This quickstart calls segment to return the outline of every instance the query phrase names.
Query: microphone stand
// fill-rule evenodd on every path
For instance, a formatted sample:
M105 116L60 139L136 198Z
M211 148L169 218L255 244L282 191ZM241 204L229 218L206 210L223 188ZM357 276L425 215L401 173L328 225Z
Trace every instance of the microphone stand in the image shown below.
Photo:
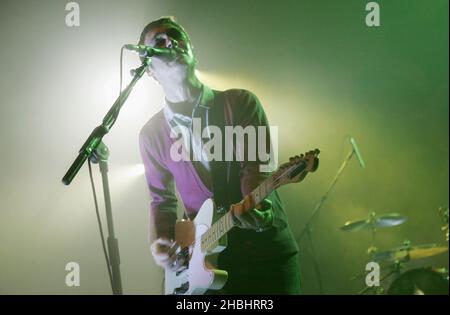
M110 194L108 176L108 166L109 150L107 146L101 141L96 149L88 159L93 163L98 163L100 172L102 177L102 181L105 203L105 209L108 233L107 241L108 257L109 262L112 290L114 295L123 295L120 268L120 256L119 252L118 241L115 236L112 211Z
M311 254L314 268L319 287L319 293L323 295L323 287L321 274L320 270L315 253L312 240L311 231L312 231L311 226L313 220L318 214L320 209L327 198L330 192L337 182L341 174L355 153L353 146L352 149L347 156L343 162L336 175L332 181L328 189L316 205L312 213L306 223L303 229L296 240L298 244L305 235L308 237L309 246L311 250Z
M112 279L111 284L113 294L122 295L122 285L120 271L120 258L117 238L115 238L113 220L112 216L110 195L107 175L108 169L107 160L109 156L109 149L103 144L102 139L111 129L118 117L120 110L127 99L138 80L142 77L150 63L150 58L145 58L141 66L137 68L131 81L127 87L122 91L117 99L103 119L102 124L96 127L89 136L81 148L77 157L61 180L66 185L70 184L88 157L92 162L99 162L100 170L102 176L108 231L108 255L111 268Z

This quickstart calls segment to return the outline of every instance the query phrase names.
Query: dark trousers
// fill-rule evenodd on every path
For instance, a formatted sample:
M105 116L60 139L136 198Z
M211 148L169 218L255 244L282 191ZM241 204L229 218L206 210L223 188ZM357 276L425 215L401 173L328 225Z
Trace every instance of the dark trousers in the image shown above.
M212 292L208 291L207 294L217 294L224 295L228 294L245 295L296 295L300 294L300 290L301 284L300 280L299 259L298 254L294 254L288 256L278 257L271 260L252 262L243 262L239 259L235 259L219 260L219 268L228 271L228 280L225 286L222 290Z

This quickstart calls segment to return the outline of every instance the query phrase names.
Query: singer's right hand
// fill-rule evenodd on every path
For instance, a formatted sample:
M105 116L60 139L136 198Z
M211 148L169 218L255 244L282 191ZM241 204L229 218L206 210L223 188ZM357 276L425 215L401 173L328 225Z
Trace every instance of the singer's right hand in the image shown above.
M155 261L157 265L161 266L165 269L169 269L172 271L178 271L183 265L184 261L178 258L177 254L180 250L179 245L175 242L166 238L162 237L153 242L151 246L151 251Z
M158 239L152 243L150 248L154 259L157 265L158 265L166 269L170 267L171 266L171 262L169 254L170 249L174 246L174 242L166 238L160 238Z

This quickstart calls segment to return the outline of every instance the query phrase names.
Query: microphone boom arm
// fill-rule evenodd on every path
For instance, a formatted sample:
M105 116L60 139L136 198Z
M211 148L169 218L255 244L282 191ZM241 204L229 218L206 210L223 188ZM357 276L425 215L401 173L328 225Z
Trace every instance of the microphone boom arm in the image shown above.
M145 58L141 66L137 68L133 78L127 87L122 91L117 99L103 119L102 124L96 127L89 136L81 148L77 157L68 170L62 179L62 182L66 185L70 184L86 160L96 149L101 142L103 137L108 133L114 124L124 103L127 99L138 80L142 77L150 63L150 58Z

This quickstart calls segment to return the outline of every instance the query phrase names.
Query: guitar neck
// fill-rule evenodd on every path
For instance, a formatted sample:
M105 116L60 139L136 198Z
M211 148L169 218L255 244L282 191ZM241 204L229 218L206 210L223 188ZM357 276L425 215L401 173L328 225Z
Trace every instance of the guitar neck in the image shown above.
M254 206L256 206L262 202L272 191L284 183L288 183L290 181L285 181L307 172L305 161L300 162L280 169L265 180L251 192L246 197L250 196ZM206 252L208 250L218 242L221 237L222 237L236 225L233 216L231 212L228 212L215 222L201 237L201 243L202 251Z
M275 185L274 179L270 176L269 178L265 180L251 192L247 195L250 195L253 202L255 206L259 204L275 189L274 185Z
M217 220L201 237L201 243L202 251L206 252L208 250L219 241L220 238L222 237L236 225L233 218L233 214L229 211L224 215ZM264 181L249 194L255 205L257 205L263 201L274 189L274 181L272 177L270 177Z

